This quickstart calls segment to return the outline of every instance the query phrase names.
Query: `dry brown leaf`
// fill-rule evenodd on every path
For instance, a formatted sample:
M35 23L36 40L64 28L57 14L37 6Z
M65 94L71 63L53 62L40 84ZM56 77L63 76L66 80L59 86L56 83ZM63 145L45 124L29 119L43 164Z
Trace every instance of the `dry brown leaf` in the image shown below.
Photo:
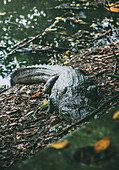
M59 32L61 33L60 34L68 35L67 34L67 32L63 30Z
M119 110L115 112L113 116L113 119L119 119Z
M68 50L64 53L69 54L70 51Z
M36 94L30 97L34 98L37 97L43 93L40 92Z
M109 11L119 13L119 8L111 7L109 8L105 8Z
M115 2L117 3L114 3L106 5L106 9L109 11L118 13L119 11L119 1Z
M65 147L69 144L69 141L65 141L61 142L58 142L51 145L49 146L54 148L57 149L61 149Z
M9 97L4 100L6 101L10 99L14 97L12 96Z
M79 23L81 21L79 20L74 20L75 23Z
M11 123L10 126L16 125L18 123L15 122L13 123Z
M45 44L49 46L51 44L47 43Z
M111 142L109 137L105 137L95 143L94 145L94 149L97 154L98 152L106 150L109 146Z

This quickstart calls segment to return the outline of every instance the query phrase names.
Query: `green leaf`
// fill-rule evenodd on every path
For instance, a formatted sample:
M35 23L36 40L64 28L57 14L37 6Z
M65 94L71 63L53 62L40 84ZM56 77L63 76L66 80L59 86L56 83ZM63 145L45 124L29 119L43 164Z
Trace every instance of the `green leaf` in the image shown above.
M40 108L48 105L48 101L47 101L38 108Z
M99 117L100 116L96 115L95 114L94 119L98 119Z
M1 90L6 88L6 85L1 85L0 88Z

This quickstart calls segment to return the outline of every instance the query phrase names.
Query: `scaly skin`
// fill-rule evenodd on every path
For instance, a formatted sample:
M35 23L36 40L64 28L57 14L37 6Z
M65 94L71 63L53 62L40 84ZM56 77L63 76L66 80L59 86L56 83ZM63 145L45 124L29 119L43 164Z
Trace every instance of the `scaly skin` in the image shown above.
M87 108L83 107L84 104L87 104L88 99L85 97L85 93L86 89L84 85L86 80L88 79L86 75L85 77L81 72L71 68L70 67L62 66L54 65L56 66L48 65L37 65L39 66L35 66L20 68L13 72L11 76L11 81L12 85L17 84L30 84L34 83L45 82L46 83L45 87L45 91L50 94L49 99L49 105L48 110L50 113L54 110L60 114L66 119L70 121L74 121L81 118L86 114L88 113L88 112Z

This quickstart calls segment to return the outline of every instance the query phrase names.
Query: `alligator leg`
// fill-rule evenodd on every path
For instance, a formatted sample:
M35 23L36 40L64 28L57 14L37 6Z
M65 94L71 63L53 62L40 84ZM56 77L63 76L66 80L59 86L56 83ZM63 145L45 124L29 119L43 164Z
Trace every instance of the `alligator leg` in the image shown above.
M59 76L57 75L53 76L46 82L46 83L44 87L44 92L47 94L51 94L51 92L52 88Z
M46 111L50 114L54 112L52 111L56 111L58 113L59 112L58 107L58 103L56 102L57 100L56 101L57 96L57 92L53 92L50 96L48 100L48 110Z

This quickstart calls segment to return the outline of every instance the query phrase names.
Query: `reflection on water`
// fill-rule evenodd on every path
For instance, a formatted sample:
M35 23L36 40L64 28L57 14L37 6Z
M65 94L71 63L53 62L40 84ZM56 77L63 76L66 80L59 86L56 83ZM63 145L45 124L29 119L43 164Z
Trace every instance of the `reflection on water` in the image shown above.
M67 0L62 1L56 0L39 0L34 1L28 0L1 0L0 3L0 57L1 57L8 53L13 49L14 45L21 41L25 39L30 39L40 33L44 30L54 22L56 17L60 17L63 15L64 19L59 22L55 29L48 33L47 36L42 39L37 39L34 43L41 45L45 45L48 44L57 46L62 47L69 48L69 47L73 49L76 43L70 40L71 35L76 33L79 30L88 31L94 36L96 32L100 33L109 28L109 24L115 22L109 12L105 10L103 6L97 8L93 7L89 8L81 8L79 11L75 10L70 10L69 15L67 9L58 9L54 7L61 5L66 6L72 2L72 6L74 5L79 6L83 4L77 0L73 1ZM54 55L54 56L57 54L50 52L41 53L39 52L18 52L11 55L6 58L2 58L0 61L0 85L5 84L9 84L9 77L7 78L12 71L16 68L23 65L30 65L42 63L47 63L49 58ZM80 50L80 45L78 44L76 49ZM32 41L28 46L33 46ZM117 21L118 17L113 14ZM73 18L76 17L76 20ZM103 15L100 14L103 13Z

